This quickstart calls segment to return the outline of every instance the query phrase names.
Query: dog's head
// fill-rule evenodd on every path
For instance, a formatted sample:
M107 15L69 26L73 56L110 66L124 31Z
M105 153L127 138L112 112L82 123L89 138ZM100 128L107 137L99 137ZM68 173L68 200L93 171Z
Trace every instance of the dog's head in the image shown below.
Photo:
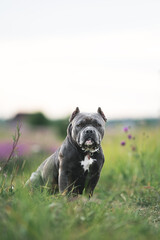
M105 126L106 118L104 114L101 109L102 108L98 108L97 113L82 113L80 112L78 106L75 111L72 114L70 118L70 122L68 128L68 134L71 138L83 151L88 152L94 152L98 151L102 139L104 135Z

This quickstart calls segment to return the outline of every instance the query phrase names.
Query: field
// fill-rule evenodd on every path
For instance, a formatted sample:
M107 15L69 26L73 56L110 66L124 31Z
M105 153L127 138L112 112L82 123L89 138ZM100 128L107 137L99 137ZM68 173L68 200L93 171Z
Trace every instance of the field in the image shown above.
M49 195L45 189L42 193L38 188L34 193L23 187L31 172L50 154L46 151L36 151L32 154L23 156L14 164L11 163L6 172L1 171L0 178L0 240L10 239L15 240L21 239L25 240L40 239L69 239L67 240L90 239L129 240L160 239L160 133L160 127L152 127L148 128L144 127L138 128L134 127L130 128L123 126L118 126L115 128L108 128L102 144L106 160L105 164L103 168L100 180L95 190L94 195L89 201L84 195L73 201L69 201L66 197L59 195ZM48 131L41 138L41 145L46 144ZM56 142L55 137L48 135L49 142L55 141L55 145L59 145L60 141ZM22 132L21 141L25 136L26 132ZM3 139L7 138L3 131Z

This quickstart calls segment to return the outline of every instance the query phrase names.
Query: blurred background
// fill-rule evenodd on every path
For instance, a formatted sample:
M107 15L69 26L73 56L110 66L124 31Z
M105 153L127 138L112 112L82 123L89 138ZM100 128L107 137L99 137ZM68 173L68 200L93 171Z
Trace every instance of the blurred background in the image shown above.
M160 112L160 0L6 0L0 0L0 236L0 240L29 239L66 239L73 240L78 239L89 240L116 239L160 240ZM37 191L26 191L24 186L33 171L50 155L60 146L66 135L69 116L77 106L84 112L96 112L100 106L107 117L106 130L102 144L103 151L106 159L99 182L95 190L94 196L89 202L84 198L71 202L60 195L49 196L46 185Z
M100 105L108 120L108 127L113 128L119 124L126 126L131 125L159 125L160 106L160 0L137 0L133 1L121 0L97 0L73 1L53 0L40 1L1 0L0 5L0 133L1 155L5 156L4 148L8 149L10 139L18 120L22 123L21 136L22 152L33 151L39 151L42 147L51 151L56 148L65 136L69 116L77 105L81 111L94 112Z

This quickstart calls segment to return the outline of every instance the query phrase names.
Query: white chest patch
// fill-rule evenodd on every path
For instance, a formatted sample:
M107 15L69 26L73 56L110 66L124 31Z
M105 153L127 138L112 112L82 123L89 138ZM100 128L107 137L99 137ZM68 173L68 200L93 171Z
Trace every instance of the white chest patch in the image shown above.
M81 165L83 166L84 171L88 171L87 170L89 171L89 168L91 164L95 161L98 161L95 159L93 159L87 155L86 155L83 161L81 161Z

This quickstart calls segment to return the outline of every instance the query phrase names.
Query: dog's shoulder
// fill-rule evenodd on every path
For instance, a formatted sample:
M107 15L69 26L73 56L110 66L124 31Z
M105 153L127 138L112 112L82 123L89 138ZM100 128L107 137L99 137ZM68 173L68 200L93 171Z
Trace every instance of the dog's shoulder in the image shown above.
M59 152L59 159L67 162L70 162L75 160L76 157L77 161L80 157L81 153L75 144L70 140L68 136L67 136L61 146Z

